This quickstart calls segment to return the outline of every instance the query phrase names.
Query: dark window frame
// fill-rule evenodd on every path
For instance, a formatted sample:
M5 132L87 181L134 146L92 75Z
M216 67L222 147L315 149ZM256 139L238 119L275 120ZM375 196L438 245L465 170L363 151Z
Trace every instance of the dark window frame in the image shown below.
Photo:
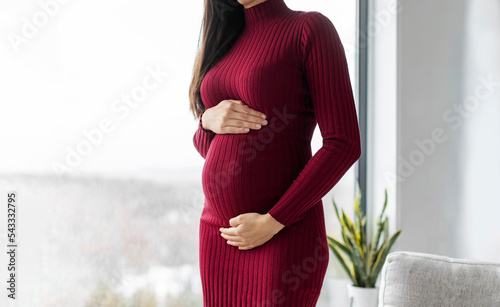
M361 140L361 146L362 152L358 161L357 172L357 178L362 196L360 204L360 208L365 214L367 211L366 199L367 193L367 109L368 87L368 76L367 72L368 66L368 10L368 0L358 0L357 5L357 44L356 48L358 56L357 77L358 110L359 124Z

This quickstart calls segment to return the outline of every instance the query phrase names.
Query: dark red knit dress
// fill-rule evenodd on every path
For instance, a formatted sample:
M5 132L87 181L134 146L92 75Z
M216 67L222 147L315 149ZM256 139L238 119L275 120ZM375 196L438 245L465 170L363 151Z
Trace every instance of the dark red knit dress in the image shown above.
M204 207L200 221L200 269L205 307L274 306L300 307L315 306L323 283L329 259L322 199L360 157L360 139L355 105L344 50L335 27L327 17L316 11L307 12L291 10L282 0L268 0L245 10L245 29L233 47L205 76L200 89L202 100L206 108L210 108L227 99L241 100L250 107L266 114L269 124L244 134L218 134L202 128L200 120L193 139L195 147L205 160L202 175L203 190L205 195ZM229 244L220 234L219 227L230 227L229 219L247 212L269 213L278 221L286 226L264 245L248 250L241 250ZM323 146L312 156L310 142L317 123L323 139Z

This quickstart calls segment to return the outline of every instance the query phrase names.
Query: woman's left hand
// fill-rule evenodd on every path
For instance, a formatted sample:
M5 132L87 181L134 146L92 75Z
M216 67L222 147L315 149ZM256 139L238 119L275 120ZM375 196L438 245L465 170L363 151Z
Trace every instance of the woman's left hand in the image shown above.
M265 243L269 240L285 226L280 223L269 214L262 214L254 212L241 214L229 220L229 222L232 227L228 228L220 228L221 236L226 239L228 244L236 246L241 250L248 250L259 246Z

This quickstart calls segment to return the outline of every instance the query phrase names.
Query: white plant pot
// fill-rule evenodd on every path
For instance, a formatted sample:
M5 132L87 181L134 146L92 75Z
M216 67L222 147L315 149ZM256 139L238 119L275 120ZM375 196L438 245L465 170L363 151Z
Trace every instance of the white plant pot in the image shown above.
M349 307L377 307L378 303L378 295L379 289L378 287L372 288L357 287L352 285L348 283L347 288L349 300Z

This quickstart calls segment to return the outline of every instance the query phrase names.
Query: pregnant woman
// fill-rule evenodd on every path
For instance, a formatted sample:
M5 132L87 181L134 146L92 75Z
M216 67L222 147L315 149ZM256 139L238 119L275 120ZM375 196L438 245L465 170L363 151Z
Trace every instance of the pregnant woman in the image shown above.
M193 139L194 145L205 161L201 179L205 197L200 222L199 260L204 306L217 307L272 306L303 307L316 305L327 269L329 257L322 200L361 155L359 130L355 106L344 50L334 25L321 13L290 10L283 0L205 0L202 44L196 60L190 90L191 111L199 120ZM324 145L312 156L310 142L317 123L321 132Z

